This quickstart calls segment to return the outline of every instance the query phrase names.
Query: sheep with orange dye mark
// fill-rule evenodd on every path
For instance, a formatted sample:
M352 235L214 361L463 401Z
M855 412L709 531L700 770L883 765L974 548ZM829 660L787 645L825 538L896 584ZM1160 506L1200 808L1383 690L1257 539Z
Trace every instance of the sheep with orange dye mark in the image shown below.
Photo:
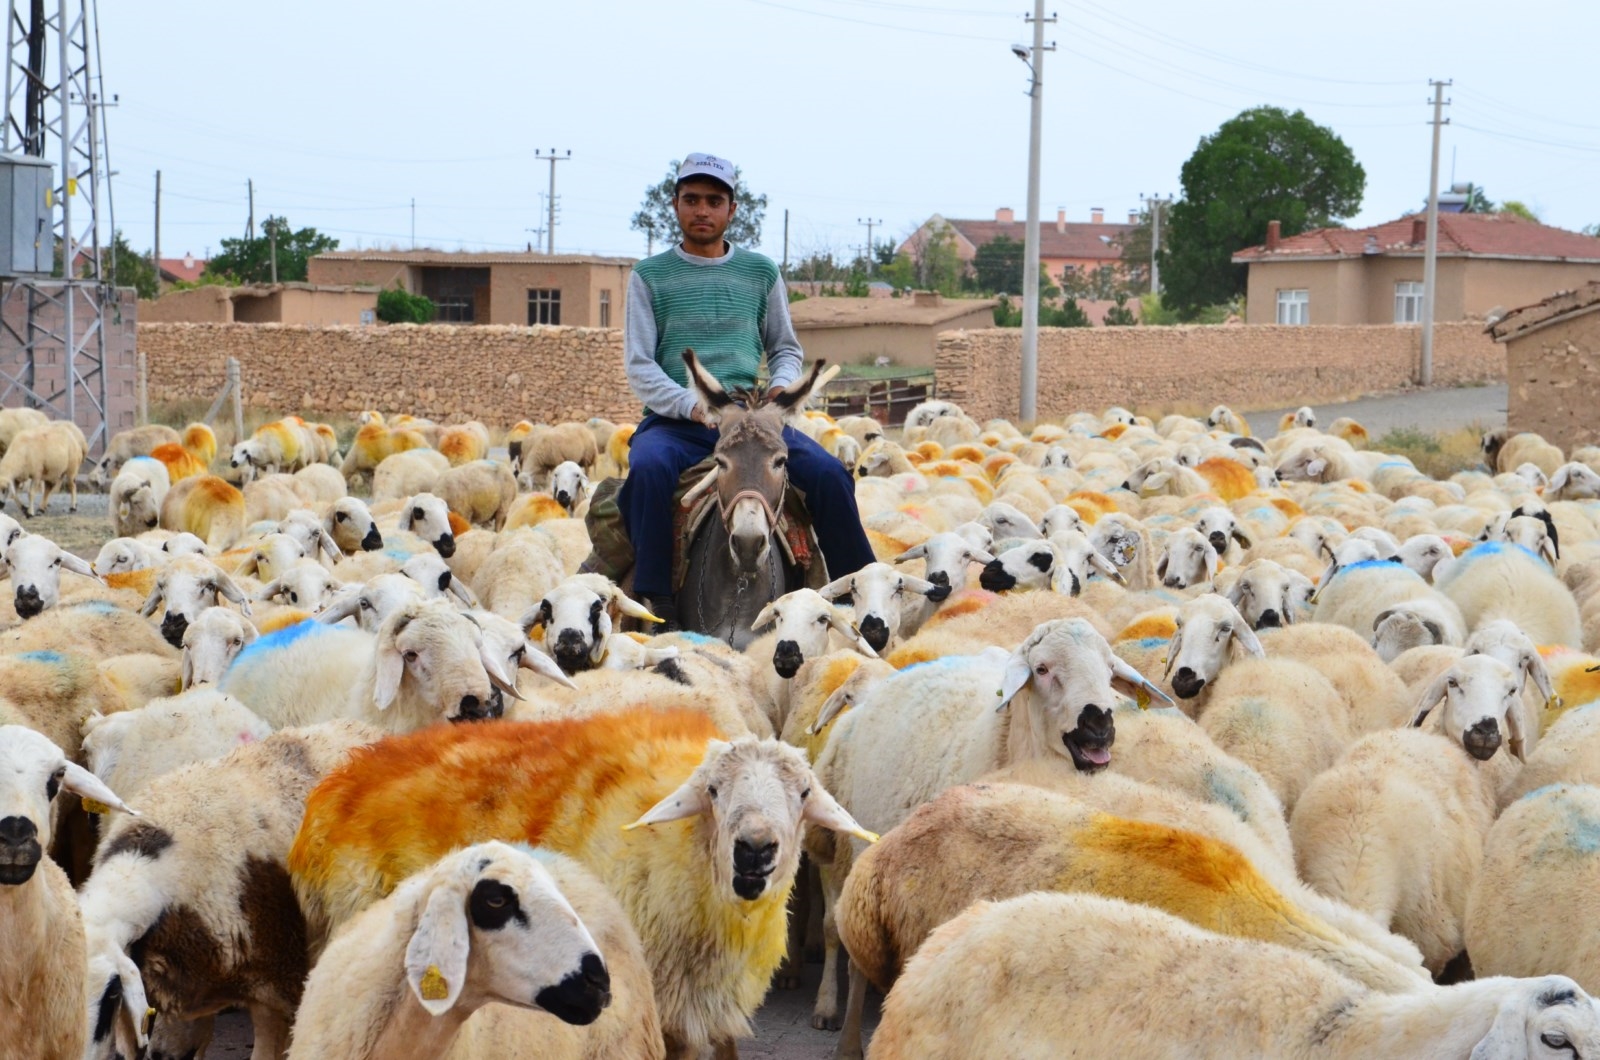
M431 448L423 434L416 430L402 427L386 427L380 422L366 423L357 432L340 466L340 471L350 482L363 473L372 473L388 458L396 454L418 449Z
M652 973L670 1058L690 1058L710 1042L731 1054L734 1039L751 1035L750 1018L784 952L786 904L798 865L802 824L867 835L819 784L799 751L773 740L742 739L726 744L706 716L694 712L645 709L565 721L492 723L402 736L364 750L327 778L312 795L289 864L313 936L347 920L451 849L490 839L527 842L573 857L606 883L638 929Z
M244 533L246 508L244 497L240 490L216 476L200 475L176 481L163 500L160 519L162 528L178 533L190 533L201 539L209 549L223 550L233 547Z
M466 423L445 427L441 431L438 449L447 459L451 467L457 467L488 458L490 442L488 429L482 422L470 421Z
M171 481L174 485L184 479L207 475L208 464L181 444L175 443L166 443L155 447L150 454L152 458L161 461L166 467Z
M1035 891L1096 894L1158 908L1220 934L1269 942L1306 953L1351 979L1381 993L1404 994L1429 984L1419 959L1407 966L1347 935L1281 890L1237 848L1175 822L1123 817L1050 791L1013 783L982 784L953 788L921 807L859 858L844 888L837 911L840 937L866 980L887 994L906 963L933 930L979 900L997 901ZM853 997L837 1056L859 1056L859 1020L849 1020L860 1006Z

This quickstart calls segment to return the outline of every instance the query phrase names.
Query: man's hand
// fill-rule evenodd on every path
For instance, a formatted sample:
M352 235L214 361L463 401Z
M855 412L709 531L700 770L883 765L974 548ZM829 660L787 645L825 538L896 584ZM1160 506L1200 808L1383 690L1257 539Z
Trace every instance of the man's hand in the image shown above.
M690 414L690 419L694 422L704 427L711 428L712 426L708 413L697 404Z

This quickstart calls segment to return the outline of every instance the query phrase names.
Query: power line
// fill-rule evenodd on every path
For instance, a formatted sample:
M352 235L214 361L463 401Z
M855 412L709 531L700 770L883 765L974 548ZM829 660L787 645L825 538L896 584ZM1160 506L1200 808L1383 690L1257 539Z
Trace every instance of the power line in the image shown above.
M936 30L926 28L873 21L793 6L768 0L745 0L749 3L826 19L893 30L900 32L958 39L972 41L985 41L1003 43L1011 43L1011 38L987 37L966 33Z

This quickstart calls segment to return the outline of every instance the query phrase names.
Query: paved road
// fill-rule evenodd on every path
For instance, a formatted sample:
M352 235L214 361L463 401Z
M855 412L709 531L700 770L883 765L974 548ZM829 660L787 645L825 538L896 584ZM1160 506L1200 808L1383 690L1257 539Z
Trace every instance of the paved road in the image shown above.
M1373 440L1396 427L1410 427L1434 433L1445 433L1475 424L1490 430L1505 425L1508 388L1503 384L1405 391L1366 397L1352 402L1313 406L1320 424L1325 426L1338 417L1347 416L1361 422ZM1293 409L1246 413L1245 417L1256 435L1274 434L1282 414Z

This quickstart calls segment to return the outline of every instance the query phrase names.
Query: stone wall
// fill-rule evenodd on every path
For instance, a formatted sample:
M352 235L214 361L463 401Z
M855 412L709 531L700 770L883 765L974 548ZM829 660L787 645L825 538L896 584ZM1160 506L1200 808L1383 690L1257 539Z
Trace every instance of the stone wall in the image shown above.
M1039 333L1037 411L1042 420L1081 410L1097 411L1119 404L1143 413L1196 412L1223 403L1242 409L1284 407L1352 399L1366 393L1405 387L1415 379L1421 329L1403 326L1301 326L1245 325L1158 327L1043 329ZM1020 328L941 333L936 350L937 392L980 420L997 416L1016 417L1019 402ZM1476 322L1435 325L1433 381L1440 386L1505 378L1505 355Z
M473 418L501 428L522 419L550 422L599 416L636 421L641 409L625 384L620 330L561 327L394 325L375 327L316 327L264 324L195 324L159 323L138 326L138 345L148 358L151 405L186 400L212 400L224 383L226 358L239 359L245 401L252 406L282 412L351 415L363 409L406 412L445 422Z
M1590 310L1513 337L1505 344L1508 367L1508 426L1513 432L1532 431L1568 452L1586 445L1600 444L1600 421L1595 417L1596 395L1600 388L1600 312Z

